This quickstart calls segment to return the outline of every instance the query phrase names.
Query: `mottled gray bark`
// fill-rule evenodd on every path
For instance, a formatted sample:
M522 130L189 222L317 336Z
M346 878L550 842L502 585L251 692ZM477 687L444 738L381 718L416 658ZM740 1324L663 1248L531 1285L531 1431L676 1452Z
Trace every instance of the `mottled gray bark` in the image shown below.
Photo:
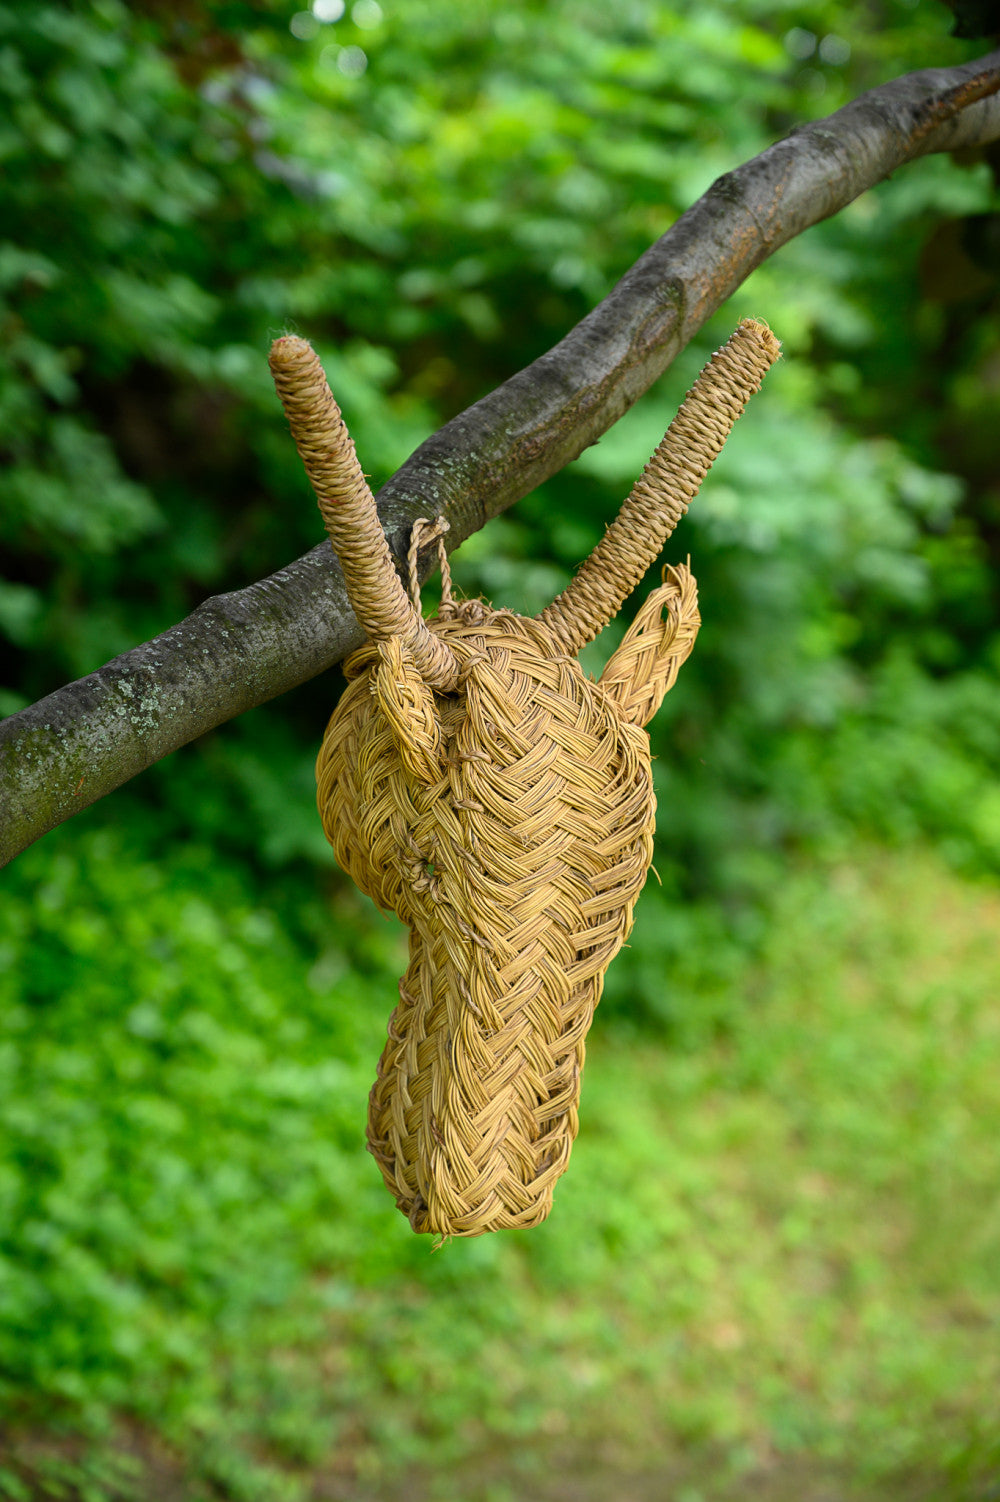
M971 64L914 73L871 91L833 115L802 128L716 183L625 275L605 300L552 349L442 428L416 451L378 495L379 510L395 559L401 559L416 516L448 516L452 548L573 459L610 427L671 363L705 321L765 258L810 226L835 213L900 166L922 155L1000 140L1000 51ZM271 576L234 593L209 599L178 625L0 723L0 865L44 833L182 745L240 713L281 694L334 664L360 642L336 561L325 543Z

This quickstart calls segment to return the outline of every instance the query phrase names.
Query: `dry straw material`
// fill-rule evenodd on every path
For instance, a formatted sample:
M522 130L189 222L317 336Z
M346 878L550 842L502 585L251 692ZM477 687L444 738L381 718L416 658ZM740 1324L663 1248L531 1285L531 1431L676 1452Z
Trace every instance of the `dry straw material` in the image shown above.
M351 602L371 641L345 663L349 684L328 726L317 764L319 811L338 862L376 903L397 913L410 927L410 956L368 1106L368 1143L386 1182L415 1231L460 1236L535 1225L546 1217L576 1134L585 1041L608 965L626 938L652 856L655 803L645 729L692 648L699 624L695 581L686 565L667 569L596 684L583 673L574 654L603 628L655 559L780 348L765 324L746 320L706 367L611 527L567 590L535 620L452 597L443 544L444 522L418 523L410 549L411 598L396 577L367 485L317 359L305 340L287 337L272 346L272 372L348 585ZM420 619L416 550L436 539L444 568L444 594L438 618Z

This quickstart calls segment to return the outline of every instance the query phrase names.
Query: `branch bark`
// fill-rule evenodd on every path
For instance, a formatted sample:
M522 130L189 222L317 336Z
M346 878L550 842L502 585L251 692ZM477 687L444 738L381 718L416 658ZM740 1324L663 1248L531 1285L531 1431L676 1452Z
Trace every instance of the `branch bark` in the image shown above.
M607 430L666 369L705 321L768 256L812 225L834 214L902 165L927 154L1000 140L1000 50L967 65L912 73L869 92L824 120L806 125L717 182L632 267L604 300L552 349L443 427L417 450L380 492L377 505L394 559L402 566L412 523L418 515L447 516L452 548L570 462ZM5 864L34 840L184 744L246 710L287 691L333 665L362 642L336 561L325 541L280 571L239 591L208 599L180 624L0 723L0 864Z

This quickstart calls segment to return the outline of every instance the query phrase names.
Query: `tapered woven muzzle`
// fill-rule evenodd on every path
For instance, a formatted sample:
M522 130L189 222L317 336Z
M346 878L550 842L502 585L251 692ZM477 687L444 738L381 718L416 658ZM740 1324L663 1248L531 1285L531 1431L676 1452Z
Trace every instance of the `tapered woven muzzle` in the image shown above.
M462 668L455 693L431 695L438 736L429 756L427 704L398 646L366 647L347 663L352 681L330 722L318 762L319 808L337 859L374 901L395 911L411 928L410 959L370 1099L367 1140L389 1187L416 1230L461 1235L536 1224L546 1216L576 1133L585 1041L608 965L626 938L652 855L655 807L647 736L612 694L591 681L539 623L470 602L447 620L428 623L449 643ZM408 707L413 733L409 737L399 704Z

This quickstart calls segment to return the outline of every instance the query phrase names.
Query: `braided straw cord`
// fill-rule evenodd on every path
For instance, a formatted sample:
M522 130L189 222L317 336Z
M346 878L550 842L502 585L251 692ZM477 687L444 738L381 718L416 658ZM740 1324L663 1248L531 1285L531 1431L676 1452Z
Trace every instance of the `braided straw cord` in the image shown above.
M418 560L421 549L431 542L437 540L439 566L441 575L441 601L438 614L443 617L453 612L453 601L451 571L443 539L450 529L450 524L442 515L432 521L425 518L418 518L413 522L407 557L410 599L417 614L421 613L421 595L418 571Z
M352 608L365 633L373 640L401 637L426 683L443 689L455 686L458 666L445 644L433 636L411 604L395 572L370 489L358 464L355 448L328 385L320 361L306 340L291 335L273 341L269 361L274 382L333 546L341 562Z
M543 1221L576 1134L585 1042L607 966L626 938L651 858L655 808L647 736L623 718L612 696L590 681L537 622L485 609L476 601L457 604L450 619L431 623L463 663L460 693L435 697L443 751L436 780L420 774L370 688L372 670L381 675L384 648L362 648L350 661L352 679L331 720L317 763L319 809L338 862L377 903L395 910L411 929L410 961L370 1099L368 1140L383 1177L415 1230L463 1237Z
M680 668L691 653L700 625L696 582L687 564L664 569L664 582L647 597L621 644L609 660L599 681L601 686L615 701L623 718L633 724L645 726L653 718L665 695L676 681Z
M702 371L615 520L565 591L539 615L564 650L573 654L599 634L642 578L697 492L749 398L759 390L766 372L780 356L780 345L766 324L745 319Z

